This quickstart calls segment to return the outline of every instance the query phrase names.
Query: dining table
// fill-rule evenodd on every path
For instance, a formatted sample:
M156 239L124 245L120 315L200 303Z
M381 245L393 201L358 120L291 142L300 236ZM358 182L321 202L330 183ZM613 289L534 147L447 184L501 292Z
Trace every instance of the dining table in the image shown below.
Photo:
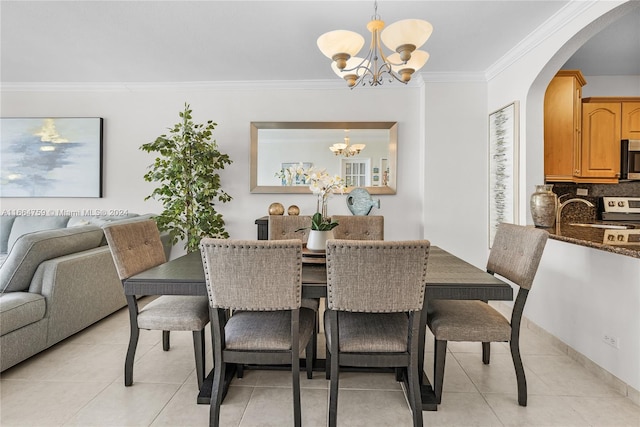
M421 313L420 348L420 366L424 366L425 338L428 301L434 299L484 300L494 300L513 301L513 288L507 283L491 274L436 246L431 246L427 266L424 308ZM124 282L124 292L126 296L179 295L207 296L207 291L204 270L200 252L191 252L128 278ZM302 276L302 298L326 298L326 265L318 255L303 257ZM438 410L435 394L426 374L423 373L421 380L422 410ZM197 400L199 404L209 404L211 389L211 373L202 385ZM324 370L324 360L318 359L318 366L314 366L314 370ZM135 308L129 305L130 310ZM228 378L227 383L232 380Z

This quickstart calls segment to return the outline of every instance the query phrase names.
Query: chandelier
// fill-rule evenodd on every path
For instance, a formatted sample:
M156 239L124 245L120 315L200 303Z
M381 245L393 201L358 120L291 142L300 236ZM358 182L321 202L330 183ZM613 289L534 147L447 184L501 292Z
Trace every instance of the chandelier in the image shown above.
M349 157L354 156L358 154L365 148L366 144L356 144L350 145L350 139L348 134L344 137L344 143L336 143L329 147L329 148L336 156L341 155L345 157ZM348 129L344 132L348 133Z
M381 85L386 75L391 83L394 79L405 84L409 82L413 73L421 68L428 61L429 53L416 49L422 46L429 38L433 30L432 25L427 21L416 19L405 19L392 24L382 31L385 25L377 13L377 0L374 4L374 14L371 20L367 25L367 29L371 32L371 41L368 54L363 58L356 56L364 44L364 38L356 32L345 30L337 30L328 32L320 36L317 40L317 44L321 52L333 61L331 67L338 76L346 80L347 84L351 88L361 84L374 86ZM382 49L381 42L390 49L396 53L386 56Z

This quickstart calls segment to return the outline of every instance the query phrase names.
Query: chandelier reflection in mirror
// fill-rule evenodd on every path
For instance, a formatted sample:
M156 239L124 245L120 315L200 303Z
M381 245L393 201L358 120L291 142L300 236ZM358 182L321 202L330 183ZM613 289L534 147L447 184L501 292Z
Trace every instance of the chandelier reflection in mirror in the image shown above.
M430 55L425 51L418 50L429 38L433 30L432 25L427 21L416 19L407 19L396 22L384 29L385 25L377 13L377 0L374 4L374 14L371 20L367 25L367 29L371 32L371 41L368 54L363 58L356 56L364 44L364 38L356 32L345 30L337 30L328 32L320 36L317 40L317 44L321 52L333 61L331 67L337 75L345 80L350 88L360 85L368 84L372 86L381 85L386 75L391 83L394 79L405 84L410 81L413 73L423 67ZM396 53L386 56L380 42Z
M366 144L356 144L350 145L350 139L348 135L349 130L345 130L344 143L336 143L328 148L337 156L341 155L345 157L350 157L358 154L365 148Z

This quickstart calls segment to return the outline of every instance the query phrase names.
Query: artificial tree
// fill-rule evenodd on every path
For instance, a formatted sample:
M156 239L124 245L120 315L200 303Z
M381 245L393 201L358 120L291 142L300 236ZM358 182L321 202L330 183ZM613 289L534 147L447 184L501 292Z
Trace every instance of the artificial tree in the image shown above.
M225 203L231 200L231 196L221 189L221 180L218 171L232 163L228 155L220 153L216 141L212 139L212 132L217 124L210 120L206 124L194 124L189 104L185 104L184 111L179 113L181 121L169 129L169 133L161 135L152 142L144 144L140 147L142 151L159 153L153 164L149 166L150 170L144 175L145 181L160 183L146 199L153 198L159 200L162 204L164 209L155 219L160 230L169 232L171 243L175 244L180 240L184 240L184 248L189 252L197 251L202 237L229 238L222 215L216 211L215 204L219 202Z

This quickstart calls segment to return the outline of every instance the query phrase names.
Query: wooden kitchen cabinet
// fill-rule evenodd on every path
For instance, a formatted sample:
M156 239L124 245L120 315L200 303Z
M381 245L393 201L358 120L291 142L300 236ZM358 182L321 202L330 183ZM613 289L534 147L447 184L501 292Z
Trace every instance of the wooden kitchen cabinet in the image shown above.
M590 102L591 99L585 99L582 106L582 135L580 147L577 153L579 159L578 168L575 172L576 182L617 182L620 172L620 152L621 130L622 102Z
M579 70L561 70L554 77L546 90L544 102L544 166L545 180L553 182L574 182L574 171L579 168L577 153L581 139L581 130L582 88L587 82Z
M575 172L574 182L605 183L617 183L620 175L620 140L625 139L640 139L640 97L593 97L583 99L582 104L582 135L580 147L576 152L578 166Z
M636 102L624 101L622 104L622 121L621 125L622 139L640 139L640 101Z

